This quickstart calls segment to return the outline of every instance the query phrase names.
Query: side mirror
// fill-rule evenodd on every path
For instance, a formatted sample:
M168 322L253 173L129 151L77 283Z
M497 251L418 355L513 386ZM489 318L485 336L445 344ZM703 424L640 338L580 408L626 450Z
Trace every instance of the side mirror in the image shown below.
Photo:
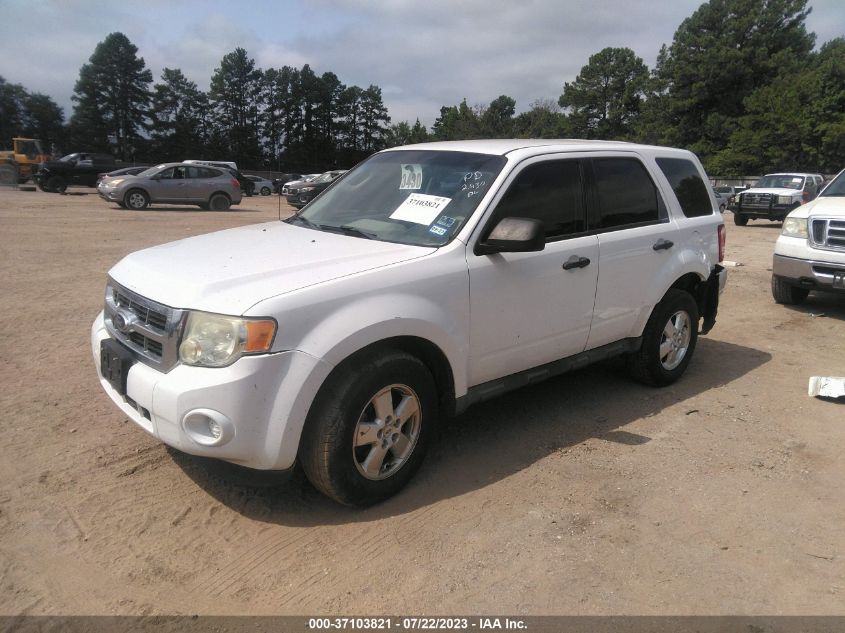
M533 252L545 250L545 234L542 222L536 219L515 217L507 217L498 222L486 239L476 244L474 251L475 255L483 255L507 252Z

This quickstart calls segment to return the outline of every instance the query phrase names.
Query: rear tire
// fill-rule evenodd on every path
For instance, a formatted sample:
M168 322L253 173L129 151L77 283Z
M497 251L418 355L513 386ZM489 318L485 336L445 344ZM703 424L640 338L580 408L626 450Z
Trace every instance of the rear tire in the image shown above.
M749 218L735 211L734 214L734 221L735 225L740 226L746 226L748 222Z
M786 282L779 277L772 275L771 284L772 295L776 303L787 305L797 305L803 303L809 295L809 290L804 288L797 287Z
M269 196L271 192L270 188L265 186L261 188L260 193L263 196Z
M407 484L421 464L437 418L437 400L435 383L427 367L417 358L399 350L383 349L364 352L341 365L321 388L305 423L299 455L304 471L315 488L340 503L353 506L368 506L392 496Z
M665 386L673 383L683 375L693 355L697 341L699 317L697 304L691 294L683 290L670 288L654 309L643 332L641 349L628 356L628 368L632 376L639 381L654 386Z
M209 200L208 206L211 210L216 211L225 211L229 209L231 204L230 200L226 195L218 193L211 196Z

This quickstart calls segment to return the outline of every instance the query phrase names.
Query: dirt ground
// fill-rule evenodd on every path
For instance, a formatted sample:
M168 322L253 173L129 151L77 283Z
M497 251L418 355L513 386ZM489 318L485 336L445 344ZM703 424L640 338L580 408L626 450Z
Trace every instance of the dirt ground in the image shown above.
M341 507L318 495L299 472L287 477L254 472L173 452L127 421L100 390L89 346L89 327L102 305L106 271L125 254L154 244L234 226L276 219L292 211L275 196L252 198L228 213L160 206L140 213L121 210L84 189L69 196L0 189L0 614L782 614L845 614L845 403L807 397L810 375L845 376L845 299L819 296L798 309L775 305L769 291L771 253L780 225L754 222L740 229L728 219L728 258L743 264L730 270L717 325L700 343L689 371L678 384L658 391L630 381L617 363L601 364L479 405L444 426L417 478L398 497L365 512Z

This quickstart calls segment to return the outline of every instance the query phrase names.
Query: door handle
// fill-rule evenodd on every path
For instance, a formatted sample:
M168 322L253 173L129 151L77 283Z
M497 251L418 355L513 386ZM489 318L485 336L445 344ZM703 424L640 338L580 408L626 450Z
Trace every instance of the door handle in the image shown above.
M662 250L666 250L672 248L674 244L672 241L661 238L653 245L653 250L657 251Z
M590 259L585 257L581 257L577 255L573 255L561 266L565 270L570 270L576 268L584 268L590 264Z

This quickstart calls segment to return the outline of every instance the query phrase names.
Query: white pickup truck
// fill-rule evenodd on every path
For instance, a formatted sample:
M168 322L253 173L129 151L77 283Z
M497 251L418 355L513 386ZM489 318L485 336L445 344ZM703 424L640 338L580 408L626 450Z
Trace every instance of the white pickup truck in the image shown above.
M775 244L771 283L773 296L776 302L784 304L800 304L807 298L810 291L833 292L845 292L845 171L842 171L825 187L816 199L792 211L784 220L782 231Z
M108 272L104 309L91 328L91 344L102 387L115 404L142 429L179 450L261 469L290 469L298 459L313 485L345 505L370 505L399 491L419 466L439 419L510 390L613 355L625 355L633 377L653 385L667 385L682 376L694 353L698 334L713 327L726 272L721 266L726 228L698 158L684 150L612 142L574 141L492 140L422 144L379 152L349 172L297 214L285 220L194 237L130 254Z

